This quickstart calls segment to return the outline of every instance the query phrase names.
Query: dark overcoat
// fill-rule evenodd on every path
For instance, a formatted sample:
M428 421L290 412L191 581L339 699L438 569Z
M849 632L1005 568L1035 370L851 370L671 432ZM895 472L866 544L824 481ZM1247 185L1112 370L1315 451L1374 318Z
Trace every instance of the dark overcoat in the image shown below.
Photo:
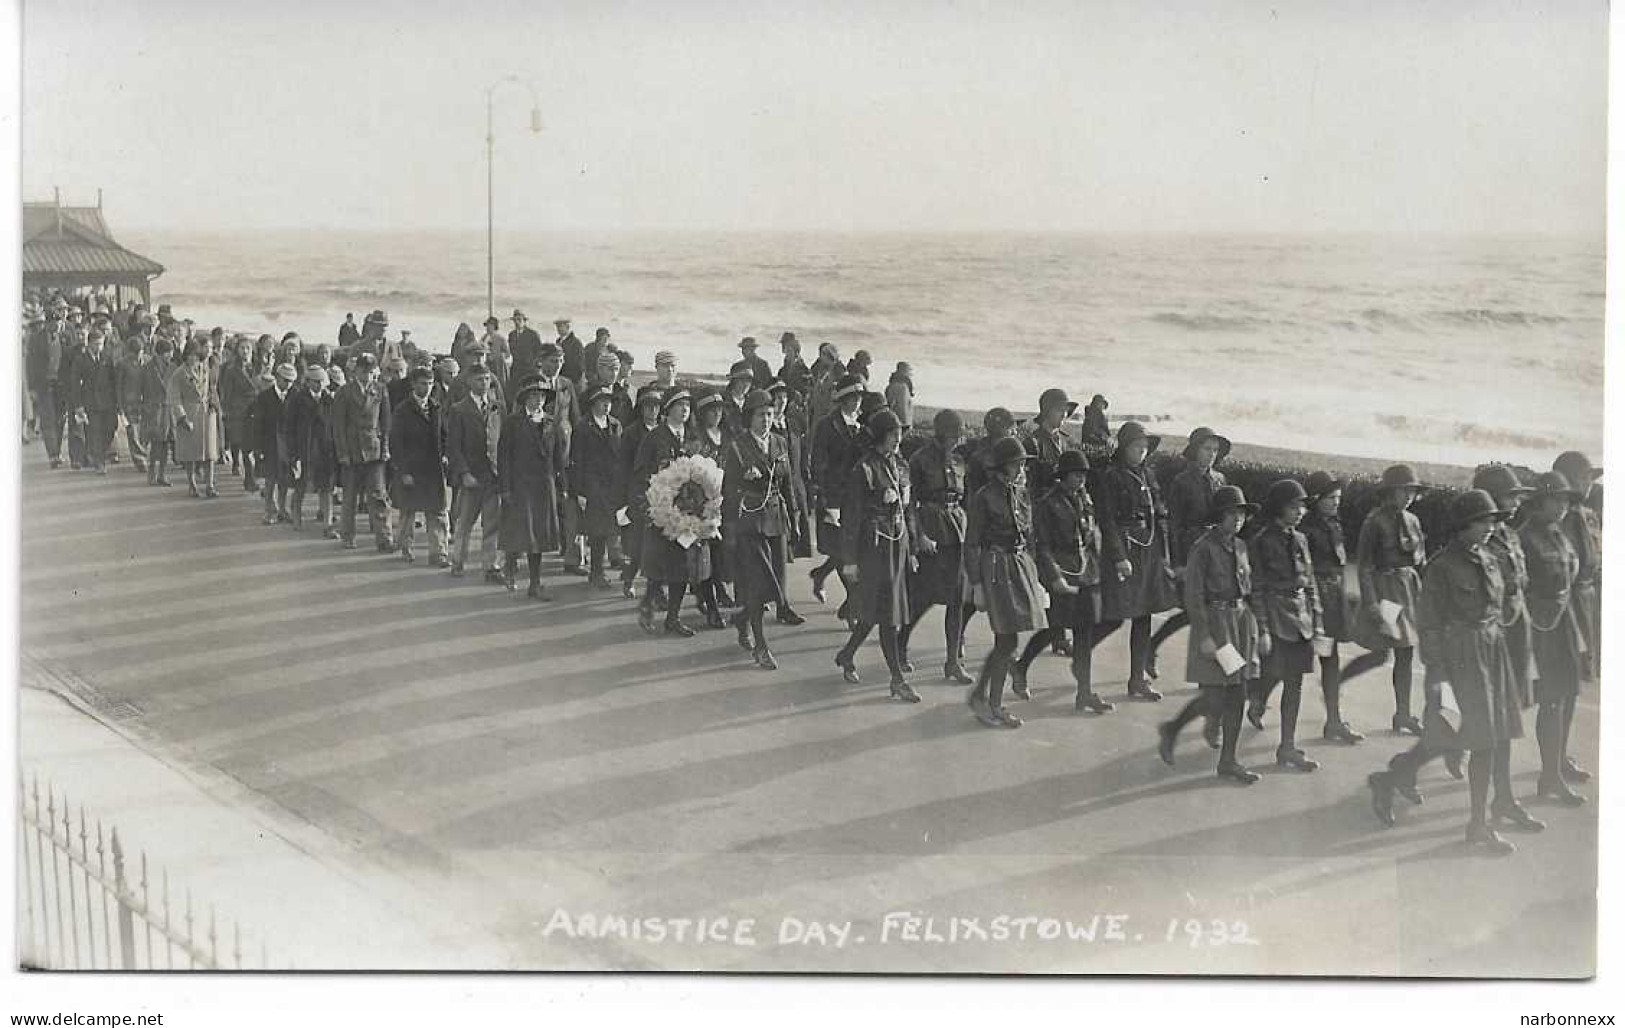
M1143 464L1135 468L1116 460L1097 477L1094 497L1102 534L1102 550L1105 561L1103 592L1104 616L1111 620L1125 620L1163 612L1177 605L1179 600L1169 562L1166 513L1155 477ZM1128 578L1119 579L1114 565L1125 560L1132 564Z
M921 540L930 539L935 545L935 552L929 553L918 547L918 570L910 579L910 597L916 611L934 605L962 605L970 602L970 582L964 565L963 550L966 527L965 499L966 495L964 460L958 454L946 452L938 440L933 439L915 451L909 461L909 474L915 510L915 522Z
M797 508L791 484L793 473L788 447L781 436L769 432L765 450L749 432L731 440L724 449L724 481L723 530L728 543L730 569L742 604L751 609L779 601L785 572L787 536Z
M510 555L551 552L559 549L561 537L558 505L560 481L568 462L568 441L552 418L536 423L524 411L510 415L503 423L498 446L498 476L502 498L499 536L502 550Z
M392 501L398 509L440 513L446 509L446 483L443 457L442 412L432 399L422 406L410 394L395 410L391 418L389 448L392 473L391 482ZM409 474L413 480L410 486L403 484L402 477Z
M1523 735L1515 681L1500 621L1504 589L1499 562L1483 549L1455 539L1427 565L1416 609L1420 654L1430 683L1444 681L1450 684L1459 708L1460 723L1448 741L1457 749L1482 750Z
M865 451L850 471L841 509L843 561L858 568L858 582L849 584L848 609L852 619L863 623L885 625L907 625L911 618L907 585L913 541L909 523L912 513L909 476L899 455Z
M582 419L570 441L570 487L573 497L584 497L588 503L580 521L580 530L592 539L609 539L620 533L615 514L623 504L624 488L621 478L620 450L622 430L619 423L611 416L601 428L589 414Z
M697 542L687 549L666 537L660 528L647 520L648 505L647 492L650 480L662 469L678 457L695 453L695 441L690 434L680 441L667 425L662 424L646 433L639 444L632 472L632 495L640 504L645 517L641 571L649 581L660 583L700 582L711 577L710 547Z

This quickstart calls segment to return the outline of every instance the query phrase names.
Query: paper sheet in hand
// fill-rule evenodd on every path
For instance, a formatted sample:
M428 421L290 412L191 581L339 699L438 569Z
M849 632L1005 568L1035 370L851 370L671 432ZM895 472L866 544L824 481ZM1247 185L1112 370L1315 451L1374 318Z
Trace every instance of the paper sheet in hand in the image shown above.
M616 511L616 522L619 527L628 527L632 523L625 507Z
M1247 662L1233 644L1227 643L1217 649L1214 655L1226 675L1232 675L1246 666Z
M1318 657L1325 658L1332 656L1335 644L1335 640L1327 636L1315 636L1312 643L1315 652Z
M1382 621L1384 630L1388 635L1397 637L1399 633L1398 620L1403 608L1399 603L1385 599L1378 602L1379 615Z
M838 508L826 508L824 512L824 520L829 524L833 526L839 527L841 522L840 511Z

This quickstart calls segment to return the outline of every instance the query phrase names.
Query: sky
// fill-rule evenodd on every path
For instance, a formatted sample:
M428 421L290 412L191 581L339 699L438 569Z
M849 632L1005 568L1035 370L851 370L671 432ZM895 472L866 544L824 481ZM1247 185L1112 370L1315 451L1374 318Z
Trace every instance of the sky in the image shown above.
M887 0L784 3L711 0L450 3L292 0L253 6L201 0L38 0L23 5L23 195L92 204L100 186L114 228L212 230L259 228L484 229L486 216L485 89L508 74L522 79L496 93L496 220L506 230L1175 231L1601 232L1604 211L1607 5L1591 0L1527 3L1496 0L1321 2L990 2ZM530 132L533 87L544 131Z

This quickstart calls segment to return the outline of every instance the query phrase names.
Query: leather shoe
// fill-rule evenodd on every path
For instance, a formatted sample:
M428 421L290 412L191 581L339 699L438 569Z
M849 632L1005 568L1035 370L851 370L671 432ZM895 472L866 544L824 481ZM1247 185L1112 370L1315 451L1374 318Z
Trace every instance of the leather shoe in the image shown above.
M753 656L758 667L764 670L777 670L779 665L770 650L763 648L754 652Z
M1491 819L1497 821L1505 821L1519 830L1532 833L1541 832L1546 828L1546 824L1530 815L1522 806L1516 803L1492 806L1490 810Z
M755 648L751 641L748 622L738 618L734 623L736 630L736 640L740 648L748 652L754 652Z
M1589 782L1593 777L1591 773L1582 767L1571 757L1565 757L1562 764L1562 777L1568 781L1577 784L1583 784Z
M1289 750L1278 749L1276 756L1277 767L1290 768L1304 772L1312 772L1318 770L1320 766L1318 762L1308 757L1303 751L1294 748Z
M891 682L890 693L893 698L910 703L920 703L921 698L906 681L899 680Z
M958 684L971 684L975 682L962 665L956 662L950 662L944 665L943 676L945 681Z
M1585 796L1576 793L1569 788L1567 784L1560 779L1542 779L1537 788L1537 795L1544 798L1549 798L1564 806L1577 808L1585 805L1587 801Z
M1364 740L1364 736L1354 730L1345 722L1339 722L1326 725L1323 730L1323 740L1341 742L1352 745Z
M1028 686L1026 669L1012 663L1010 668L1011 688L1012 694L1023 701L1031 701L1031 696Z
M1414 783L1401 781L1390 777L1391 788L1396 793L1404 798L1413 805L1421 805L1424 800L1424 796Z
M1173 729L1173 722L1162 722L1157 727L1159 741L1158 750L1159 756L1164 763L1171 767L1175 766L1175 748L1177 736Z
M1371 793L1371 803L1374 814L1384 826L1391 827L1395 824L1393 809L1393 787L1390 777L1384 772L1375 772L1368 775L1367 783Z
M706 611L704 621L707 628L713 630L720 630L728 626L727 624L719 611L713 608Z
M1106 714L1115 711L1115 705L1095 695L1091 694L1080 698L1075 701L1075 713L1089 712L1096 714Z
M694 636L696 632L680 620L669 619L665 622L664 629L666 634L684 638L689 638Z
M805 623L805 618L793 609L787 607L777 613L776 617L776 621L780 624L793 627L801 625Z
M815 572L808 573L812 583L811 595L820 604L827 603L827 596L824 585L824 580Z
M1220 778L1228 778L1241 784L1250 786L1261 780L1259 775L1239 763L1220 766L1217 773Z
M1222 725L1219 719L1210 717L1205 720L1203 728L1203 739L1210 749L1217 751L1222 748Z
M1246 711L1246 719L1256 730L1264 730L1264 717L1267 710L1267 704L1259 699L1249 699Z
M641 629L649 634L655 634L657 630L655 624L652 611L640 608L638 612L638 623Z
M1423 735L1423 727L1420 721L1413 716L1406 714L1394 714L1391 723L1392 731L1397 734L1408 734L1418 737Z
M844 681L851 684L861 684L861 679L854 665L843 654L838 654L835 659L835 663L841 670Z
M1515 845L1499 835L1484 822L1470 822L1466 831L1466 841L1468 845L1481 848L1488 854L1499 856L1510 855L1516 851Z
M1013 729L1021 727L1022 723L1021 719L1003 707L991 708L990 713L1002 727Z
M1146 702L1159 702L1163 697L1161 693L1150 686L1149 681L1141 681L1132 681L1128 684L1127 691L1129 698Z
M1443 756L1443 761L1448 774L1454 779L1459 781L1463 779L1462 754L1460 750L1449 750Z

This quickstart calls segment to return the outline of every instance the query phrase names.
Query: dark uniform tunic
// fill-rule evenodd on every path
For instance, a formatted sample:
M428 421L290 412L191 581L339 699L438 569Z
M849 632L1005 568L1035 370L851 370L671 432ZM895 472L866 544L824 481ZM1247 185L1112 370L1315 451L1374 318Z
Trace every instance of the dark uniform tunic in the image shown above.
M970 583L964 566L963 549L966 529L964 467L961 457L944 451L940 443L934 439L918 449L909 460L909 477L915 504L915 520L921 539L929 539L937 545L934 553L918 552L918 571L910 579L910 598L917 611L933 605L960 606L970 602Z
M965 565L971 583L982 592L978 606L985 610L992 630L999 635L1047 629L1047 592L1043 587L1031 552L1032 518L1025 490L996 476L971 497L966 509Z
M589 412L580 422L570 442L570 486L573 496L586 498L587 504L580 522L581 531L593 540L609 539L620 533L615 514L623 504L620 457L621 426L613 417L607 418L605 426L599 427Z
M841 549L843 534L841 530L829 524L822 510L841 510L844 505L844 495L852 470L859 458L859 430L855 424L849 424L838 409L817 423L813 435L811 453L812 474L818 490L818 501L822 509L818 513L818 549L822 555L842 559ZM842 563L855 563L844 559Z
M1058 462L1063 451L1077 448L1071 439L1059 428L1053 431L1036 426L1024 442L1026 452L1033 458L1025 465L1030 501L1035 508L1040 497L1044 496L1056 483Z
M1111 620L1125 620L1166 611L1179 602L1168 563L1166 514L1154 476L1143 466L1134 469L1116 460L1098 477L1095 498L1102 534L1102 547L1106 565L1103 592L1104 615ZM1115 571L1117 561L1130 561L1133 570L1126 580L1119 581Z
M1047 618L1050 626L1083 629L1095 625L1101 618L1101 579L1100 534L1091 497L1086 490L1069 491L1058 481L1038 501L1033 515L1036 561L1041 579L1050 594ZM1060 591L1063 584L1079 588L1076 594Z
M812 555L812 541L808 520L810 508L808 484L810 477L810 464L807 443L807 411L801 399L792 393L782 419L774 421L771 431L785 442L791 466L789 496L795 501L787 538L788 555L793 558L806 558Z
M508 417L501 427L498 443L498 479L502 493L499 533L501 549L509 555L550 552L559 549L561 537L559 513L559 481L568 463L568 440L559 424L551 417L537 423L522 409Z
M1537 680L1536 695L1541 702L1559 701L1578 693L1581 680L1590 677L1590 663L1585 656L1588 651L1573 599L1573 584L1579 573L1580 560L1561 524L1529 522L1520 532L1528 573L1526 621L1531 630Z
M1298 528L1308 544L1318 591L1322 606L1323 633L1335 641L1350 641L1354 620L1358 615L1355 596L1351 598L1346 569L1347 556L1342 523L1339 517L1324 518L1312 512L1305 516Z
M908 474L899 455L865 451L852 468L842 495L843 562L858 566L859 582L852 583L847 605L852 618L861 623L899 626L909 624L908 565L913 543L909 525L910 493Z
M728 450L733 436L726 430L726 416L717 438L713 440L705 429L691 426L689 430L693 440L692 453L710 459L720 468L725 468ZM711 567L711 580L725 583L733 581L725 533L707 542ZM729 403L725 398L724 407Z
M1217 489L1227 484L1225 475L1211 469L1205 470L1192 465L1179 472L1168 486L1166 499L1169 518L1169 537L1171 564L1183 568L1190 548L1211 523L1211 500Z
M1184 606L1190 620L1185 680L1200 685L1239 685L1259 675L1258 622L1249 601L1252 593L1252 574L1247 546L1237 536L1226 536L1215 527L1195 541L1188 556L1183 590ZM1228 644L1234 647L1246 664L1227 676L1216 656L1202 652L1202 642L1210 640L1215 651Z
M1529 581L1525 552L1519 535L1507 522L1498 522L1486 542L1485 549L1499 561L1505 590L1501 621L1515 678L1515 695L1520 708L1528 708L1534 704L1533 682L1536 676L1533 663L1532 636L1525 597Z
M337 464L332 435L332 391L324 389L319 396L305 387L291 391L282 420L283 443L290 460L299 462L299 473L295 485L299 490L319 493L331 490L335 485Z
M403 512L416 511L439 514L446 510L446 486L442 411L431 399L422 405L410 394L393 412L390 423L390 460L392 471L390 484L394 506ZM409 475L414 479L410 486L404 484L403 477Z
M1602 554L1602 530L1600 517L1587 506L1575 504L1561 523L1579 560L1579 567L1573 587L1573 602L1575 613L1589 653L1590 677L1596 677L1599 667L1601 634L1600 613L1600 581Z
M1322 614L1320 598L1307 539L1298 531L1270 522L1247 544L1253 577L1252 606L1261 630L1271 635L1271 652L1263 661L1261 673L1264 677L1280 679L1309 672L1314 664L1313 640L1320 630Z
M1501 624L1505 587L1498 561L1481 547L1470 547L1456 538L1428 565L1416 610L1420 649L1429 682L1450 682L1459 709L1461 722L1452 741L1455 748L1478 751L1522 735L1515 679Z
M700 583L712 575L709 547L698 542L687 548L668 538L648 517L647 491L651 480L661 469L680 457L695 453L696 441L691 433L680 441L669 427L664 422L645 435L639 444L632 471L632 495L641 506L645 520L641 571L651 583Z
M786 566L786 536L797 509L792 485L793 469L788 448L782 437L769 431L765 447L748 432L730 441L724 451L724 534L729 542L731 568L741 603L750 611L779 601Z
M1355 640L1363 647L1375 651L1416 646L1419 639L1416 610L1421 584L1419 569L1425 561L1425 538L1419 519L1408 510L1397 512L1378 506L1370 512L1361 528L1357 552L1362 607L1354 629ZM1373 608L1384 599L1400 605L1395 635L1388 635L1384 624Z

